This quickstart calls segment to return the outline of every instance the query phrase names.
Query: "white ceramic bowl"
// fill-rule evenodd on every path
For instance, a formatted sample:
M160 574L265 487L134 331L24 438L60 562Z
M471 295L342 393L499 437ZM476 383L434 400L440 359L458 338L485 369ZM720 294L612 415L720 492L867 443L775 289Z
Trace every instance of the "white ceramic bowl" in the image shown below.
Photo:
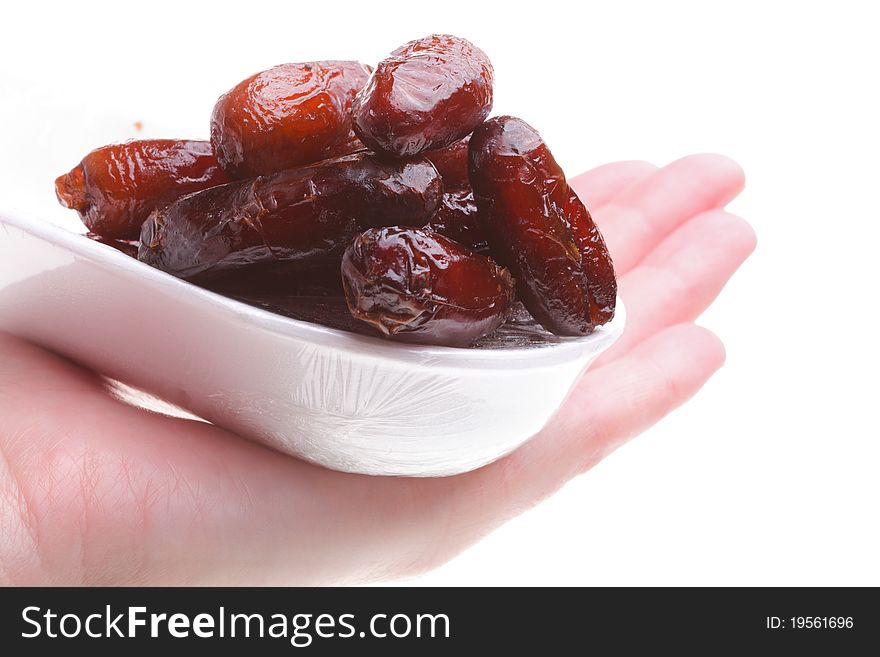
M337 470L384 475L440 476L469 471L507 454L540 430L559 407L582 370L616 339L624 326L624 311L621 305L614 321L589 336L536 347L471 349L402 345L282 317L195 287L67 230L0 212L0 328L67 356L114 379L154 394L214 423L282 451Z
M22 87L0 80L4 103L0 103L0 203L0 255L0 328L56 351L121 382L153 394L218 425L292 455L338 470L383 475L441 476L471 470L507 454L540 430L562 403L581 371L618 337L624 326L624 311L619 302L616 320L589 336L531 348L463 349L403 345L286 318L209 292L148 267L112 249L84 238L74 212L58 207L53 194L53 180L95 146L132 137L175 136L175 132L150 123L142 134L134 130L131 117L92 105L63 106L54 87Z

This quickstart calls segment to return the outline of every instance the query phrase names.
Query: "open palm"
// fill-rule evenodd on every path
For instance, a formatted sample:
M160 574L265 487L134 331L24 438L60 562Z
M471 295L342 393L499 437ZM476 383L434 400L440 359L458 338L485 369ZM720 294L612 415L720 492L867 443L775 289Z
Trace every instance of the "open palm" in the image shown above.
M0 335L0 584L302 584L359 582L414 574L442 563L508 519L541 500L688 399L723 363L724 351L716 337L693 323L755 246L755 237L746 222L720 209L742 189L743 175L735 164L720 156L697 154L658 169L643 162L620 162L597 168L570 181L596 216L614 257L629 321L623 337L580 381L552 422L520 450L495 463L465 475L438 479L381 478L332 472L272 451L212 425L148 412L116 399L100 376L10 336Z

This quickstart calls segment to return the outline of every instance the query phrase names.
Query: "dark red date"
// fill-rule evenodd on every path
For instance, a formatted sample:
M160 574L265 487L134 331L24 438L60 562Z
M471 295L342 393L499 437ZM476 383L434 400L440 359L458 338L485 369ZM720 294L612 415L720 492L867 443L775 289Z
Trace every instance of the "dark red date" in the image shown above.
M355 132L369 148L398 157L407 157L427 151L446 147L463 138L488 116L492 106L494 74L492 66L486 54L466 40L448 35L434 35L408 43L397 50L379 64L362 91L358 94L352 109Z
M519 296L535 319L551 332L561 335L583 335L613 318L616 296L616 282L612 262L604 242L589 213L567 183L564 174L538 133L522 119L507 116L490 119L475 130L469 145L469 174L479 212L492 252L517 278Z
M143 225L139 260L182 278L202 277L244 267L271 264L301 265L311 267L339 259L348 241L367 227L392 223L417 226L425 224L435 212L442 195L442 182L434 166L424 159L395 162L382 161L365 152L249 180L236 182L185 197L161 212L157 212Z
M617 284L613 262L602 235L588 210L570 186L564 212L580 250L583 269L587 276L589 295L590 316L595 326L609 322L614 318L617 295Z
M361 140L355 135L353 131L350 131L349 136L342 142L331 149L330 157L333 158L368 150Z
M446 148L427 152L423 155L434 164L443 179L445 189L452 190L470 186L468 174L468 147L470 139L470 135Z
M240 83L217 100L211 120L211 141L220 164L231 178L240 179L269 174L343 154L341 149L351 136L351 106L356 93L366 84L371 68L354 61L317 61L280 65L254 75Z
M440 233L480 253L487 253L488 245L484 230L478 218L478 212L468 174L468 149L470 135L446 148L427 152L424 156L433 163L442 177L444 185L444 196L435 216L431 220L430 227Z
M105 146L92 151L72 170L56 179L55 186L57 197L61 204L78 212L83 222L90 231L107 239L129 240L138 238L143 223L154 210L163 208L182 196L227 182L227 178L219 168L208 141L163 140L139 140Z
M242 269L230 270L224 274L212 276L200 282L203 287L224 295L236 298L271 298L280 299L290 297L326 297L343 295L339 261L326 263L321 263L313 267L305 267L302 263L278 264L268 263L263 266L254 266Z
M429 228L479 253L488 253L489 248L485 232L479 219L478 211L472 190L469 186L465 188L444 192L440 205L431 220Z
M514 285L509 273L487 257L477 254L432 230L389 227L369 230L358 236L346 250L342 262L342 277L347 303L354 317L373 326L382 336L410 342L452 346L466 346L493 331L504 321L514 300Z

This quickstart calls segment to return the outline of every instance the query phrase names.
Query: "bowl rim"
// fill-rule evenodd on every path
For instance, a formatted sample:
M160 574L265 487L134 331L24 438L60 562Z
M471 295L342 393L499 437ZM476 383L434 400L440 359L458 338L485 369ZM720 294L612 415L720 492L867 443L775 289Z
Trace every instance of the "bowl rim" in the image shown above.
M536 347L468 348L412 344L387 341L380 337L362 335L280 315L267 310L255 307L197 286L147 265L108 246L84 238L84 233L75 232L46 219L27 219L19 208L0 207L0 225L8 225L54 246L63 248L79 258L119 275L140 279L146 284L169 291L177 298L188 296L217 310L232 314L240 321L289 339L321 344L326 347L348 351L355 350L377 358L453 367L546 367L595 355L609 347L622 333L626 320L626 310L619 296L614 319L585 337L562 337L559 342Z

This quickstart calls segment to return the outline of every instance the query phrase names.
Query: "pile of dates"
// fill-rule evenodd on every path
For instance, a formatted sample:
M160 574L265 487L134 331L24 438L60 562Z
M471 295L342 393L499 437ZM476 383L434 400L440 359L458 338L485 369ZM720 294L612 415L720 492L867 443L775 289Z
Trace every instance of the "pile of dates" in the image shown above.
M55 183L60 203L77 211L94 238L137 256L139 260L175 276L213 288L265 288L293 295L317 287L344 295L351 315L388 339L464 347L498 329L518 299L544 329L561 336L583 336L613 318L617 286L613 266L601 234L537 131L524 121L507 115L486 119L492 109L494 72L488 57L470 42L450 35L434 35L405 44L373 68L353 61L322 61L281 65L253 75L219 98L211 116L210 141L140 140L97 148Z

